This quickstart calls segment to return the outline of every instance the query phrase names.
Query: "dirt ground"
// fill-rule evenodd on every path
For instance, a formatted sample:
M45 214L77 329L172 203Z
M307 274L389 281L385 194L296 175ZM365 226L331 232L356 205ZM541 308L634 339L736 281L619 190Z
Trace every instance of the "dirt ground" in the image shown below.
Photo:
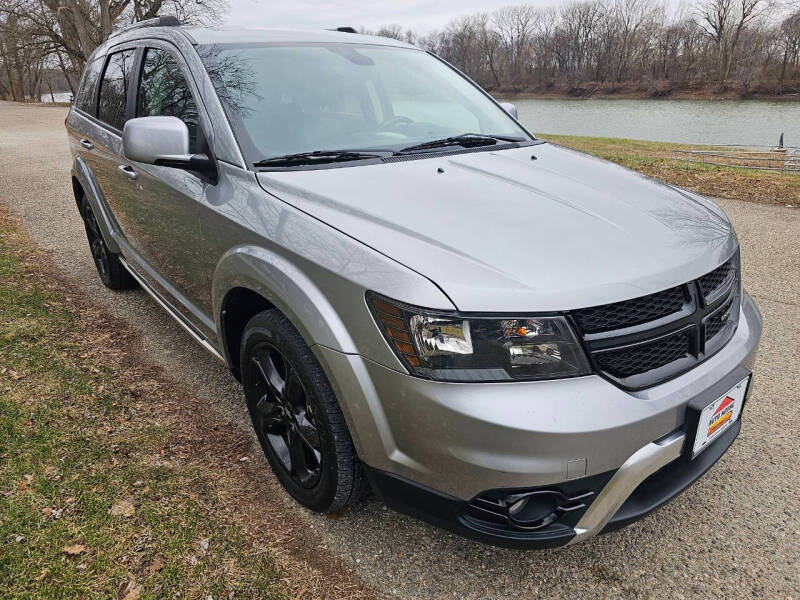
M131 351L136 360L157 368L160 385L175 386L191 395L187 410L207 414L222 430L208 432L210 453L221 444L236 444L226 451L250 456L250 462L235 475L251 485L242 507L269 506L270 523L249 533L279 546L307 567L360 590L348 577L353 576L383 596L403 598L527 598L535 596L574 598L642 598L735 597L800 598L800 448L796 429L800 416L800 394L797 390L800 358L800 210L735 201L719 202L734 221L742 247L744 282L764 313L765 331L755 375L755 390L744 416L743 431L734 446L706 476L668 506L624 530L564 549L522 552L484 546L392 512L372 498L337 520L316 516L298 507L282 492L257 452L239 387L226 370L200 348L142 291L115 293L104 288L96 277L69 185L70 160L63 125L66 109L0 103L0 199L20 217L31 238L45 250L54 267L92 302L123 322L136 334Z

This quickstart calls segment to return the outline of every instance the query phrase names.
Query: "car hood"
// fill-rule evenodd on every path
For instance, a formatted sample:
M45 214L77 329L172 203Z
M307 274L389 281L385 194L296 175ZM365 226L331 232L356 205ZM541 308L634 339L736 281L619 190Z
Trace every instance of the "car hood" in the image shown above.
M427 277L442 289L460 311L554 311L591 306L644 295L686 282L715 268L733 253L737 243L728 219L716 205L698 196L655 181L614 164L555 145L547 143L520 148L414 159L366 166L258 173L259 184L268 192Z

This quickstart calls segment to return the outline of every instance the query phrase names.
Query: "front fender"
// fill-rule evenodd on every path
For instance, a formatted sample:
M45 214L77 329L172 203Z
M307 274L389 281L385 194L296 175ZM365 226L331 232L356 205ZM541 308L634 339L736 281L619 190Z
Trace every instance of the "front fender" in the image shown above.
M228 292L235 288L245 288L257 293L279 309L293 324L309 344L321 344L346 353L357 353L357 347L337 312L317 285L295 265L282 256L261 247L246 245L232 248L220 260L215 270L212 288L212 294L217 330L223 334L222 317L223 302ZM226 344L223 344L226 358L230 365L231 359Z

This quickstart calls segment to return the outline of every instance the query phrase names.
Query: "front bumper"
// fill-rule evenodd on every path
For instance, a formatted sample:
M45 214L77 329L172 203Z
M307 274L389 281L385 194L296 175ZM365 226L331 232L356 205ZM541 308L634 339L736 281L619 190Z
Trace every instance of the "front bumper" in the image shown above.
M369 468L374 488L391 506L471 537L496 544L529 547L555 546L577 541L635 520L673 497L701 475L723 454L740 430L740 421L693 461L683 459L687 405L699 397L709 396L709 403L719 388L752 368L762 327L761 317L751 298L744 294L737 331L725 347L702 364L675 379L641 391L625 391L597 376L551 381L502 384L472 384L433 382L411 377L355 355L343 355L322 347L315 348L331 379L349 423L360 458ZM539 533L512 531L475 516L488 491L490 498L500 490L551 490L570 511Z
M539 530L521 531L474 517L474 504L445 495L392 474L368 468L367 472L374 491L393 509L416 517L463 536L494 545L519 549L548 548L573 544L597 535L617 530L641 518L670 501L702 476L728 449L740 432L741 418L692 462L684 458L682 452L686 438L685 432L679 431L644 447L615 472L572 482L566 486L546 486L548 491L561 487L565 493L582 496L591 491L594 498L584 509ZM513 490L517 492L534 490Z

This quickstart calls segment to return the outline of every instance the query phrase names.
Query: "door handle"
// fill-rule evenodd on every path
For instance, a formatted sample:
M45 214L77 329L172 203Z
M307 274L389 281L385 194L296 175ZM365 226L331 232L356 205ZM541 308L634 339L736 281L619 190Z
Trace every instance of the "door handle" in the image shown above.
M134 169L134 168L129 165L119 165L117 169L127 177L132 180L134 180L138 177L138 173Z
M93 143L89 140L85 138L80 140L80 144L85 148L89 150L93 149L94 147Z

